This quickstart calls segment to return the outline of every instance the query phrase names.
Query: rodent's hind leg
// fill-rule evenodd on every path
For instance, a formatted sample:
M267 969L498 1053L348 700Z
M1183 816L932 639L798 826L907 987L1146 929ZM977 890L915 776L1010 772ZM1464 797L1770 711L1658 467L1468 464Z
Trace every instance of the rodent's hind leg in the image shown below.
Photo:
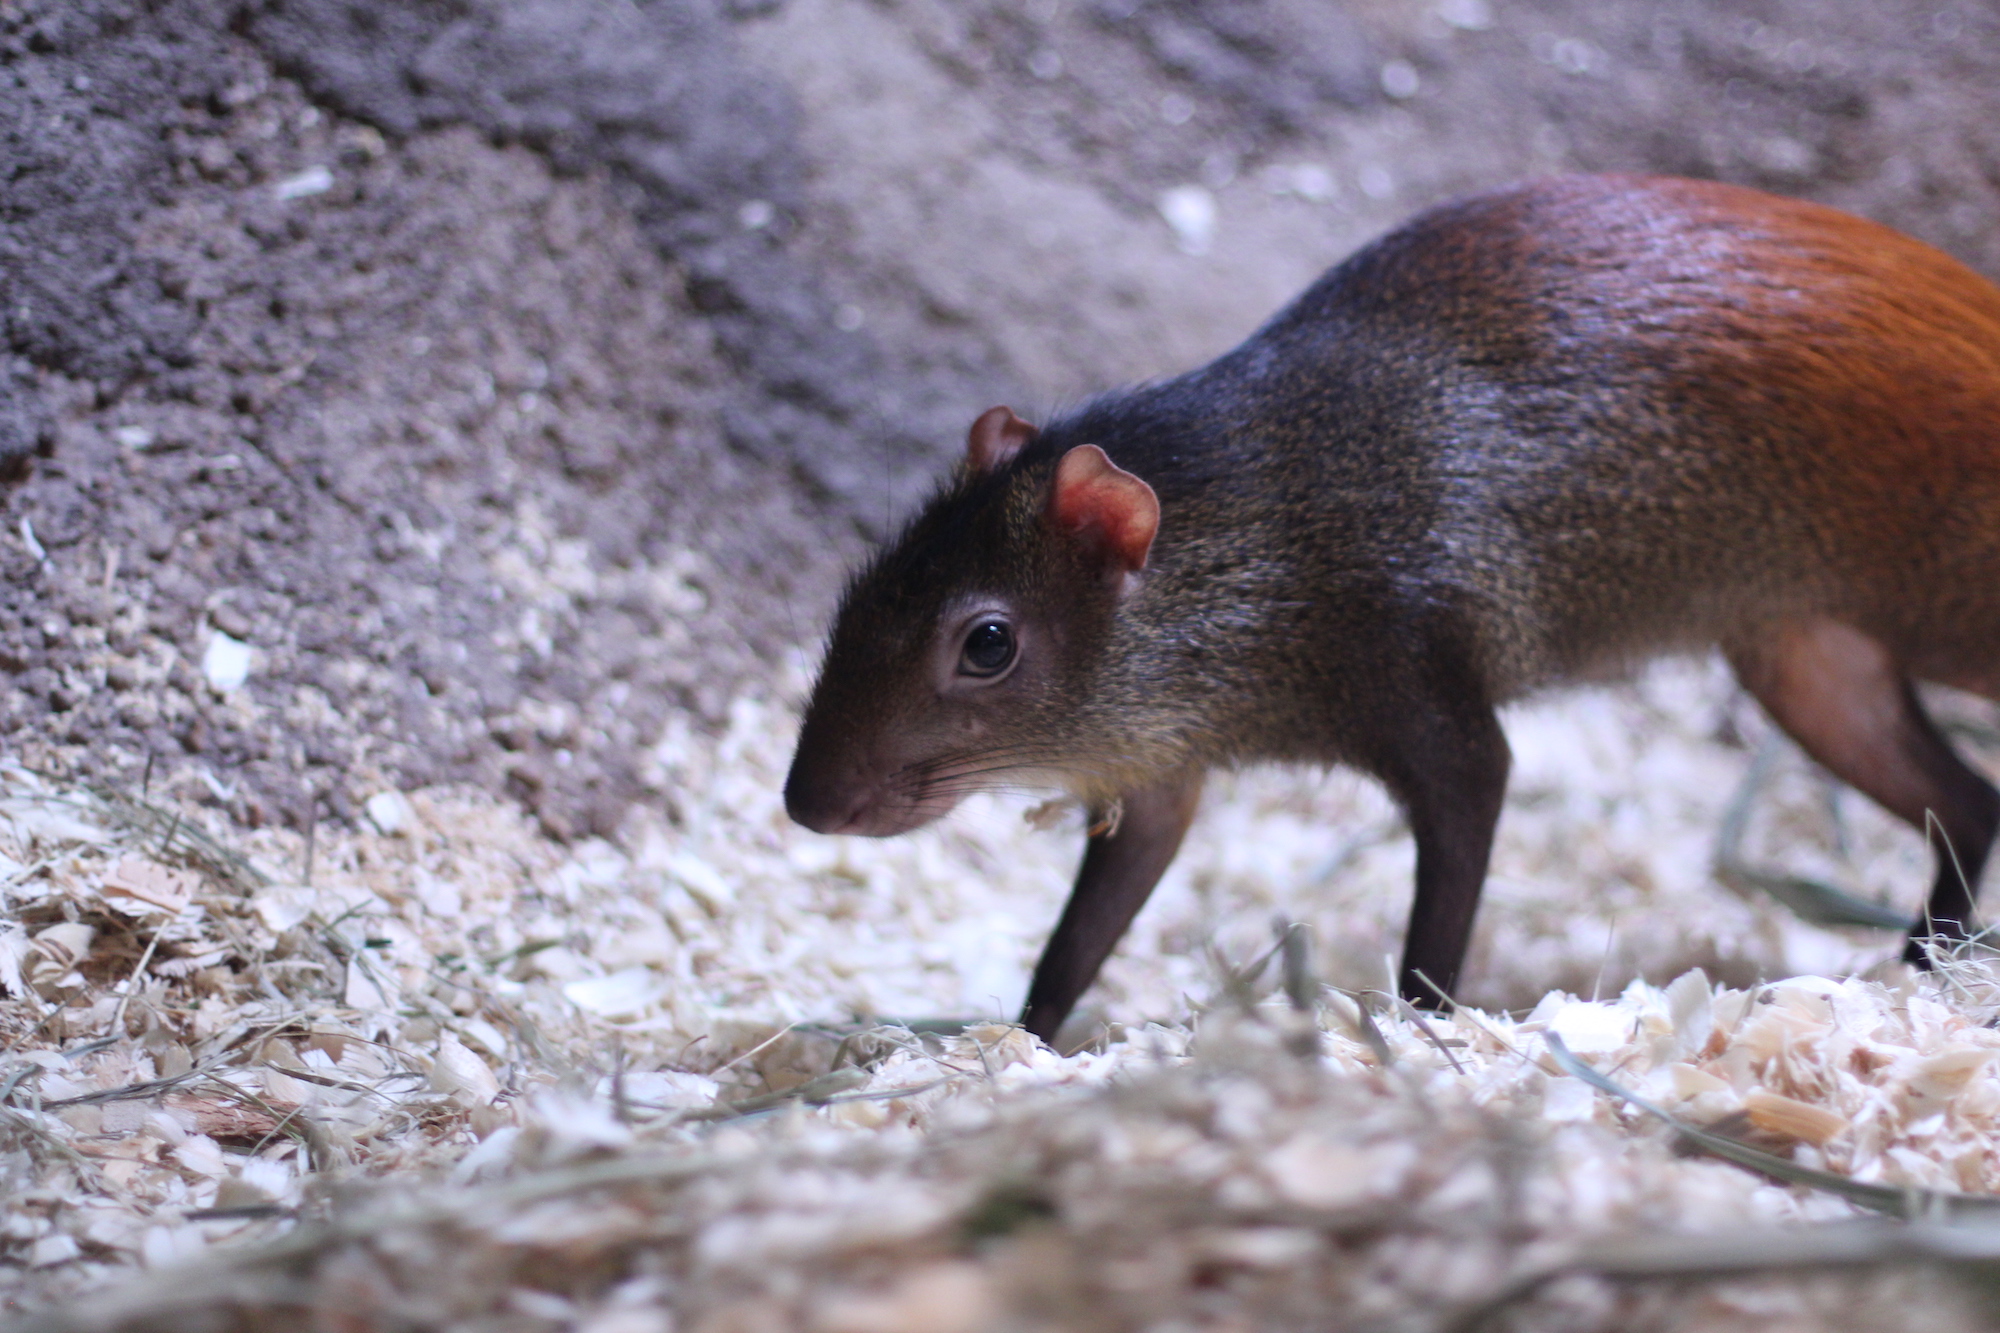
M1194 814L1203 780L1195 773L1123 794L1121 817L1108 830L1090 837L1068 902L1034 972L1021 1021L1028 1031L1050 1043L1173 859Z
M2000 793L1959 758L1925 713L1907 673L1886 645L1850 626L1821 616L1777 624L1726 650L1737 677L1779 725L1821 765L1927 836L1937 852L1938 868L1929 902L1904 952L1904 960L1923 967L1930 960L1922 941L1930 936L1964 939L1972 929L1974 896L2000 820Z
M1398 986L1401 997L1420 1007L1435 1008L1454 995L1469 944L1504 796L1511 757L1503 730L1491 709L1467 706L1444 711L1419 710L1407 719L1389 754L1393 762L1377 769L1380 777L1403 806L1415 839L1417 852L1415 889Z

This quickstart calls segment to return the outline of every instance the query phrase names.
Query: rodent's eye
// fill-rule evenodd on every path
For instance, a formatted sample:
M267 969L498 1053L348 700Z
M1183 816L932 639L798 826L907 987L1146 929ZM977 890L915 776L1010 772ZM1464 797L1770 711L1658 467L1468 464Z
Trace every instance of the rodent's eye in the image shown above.
M996 676L1012 663L1017 652L1016 639L1010 626L1003 620L989 619L976 624L967 637L961 655L959 669L961 674L977 677Z

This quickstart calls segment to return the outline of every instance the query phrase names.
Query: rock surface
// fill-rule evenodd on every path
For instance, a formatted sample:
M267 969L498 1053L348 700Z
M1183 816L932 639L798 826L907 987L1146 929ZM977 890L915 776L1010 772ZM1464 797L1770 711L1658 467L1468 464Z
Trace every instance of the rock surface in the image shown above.
M1814 197L1894 223L2000 275L1999 19L1987 6L1698 4L1252 0L788 0L359 4L320 0L23 0L0 9L0 147L8 182L0 258L0 466L14 474L0 527L0 733L13 751L84 776L171 785L250 822L352 817L357 797L385 784L506 786L556 834L613 830L646 788L637 756L677 714L713 727L736 684L813 645L845 563L918 494L968 418L995 400L1042 411L1121 379L1169 373L1229 346L1325 265L1425 202L1539 170L1638 169L1716 176ZM219 635L250 649L242 682L204 670Z

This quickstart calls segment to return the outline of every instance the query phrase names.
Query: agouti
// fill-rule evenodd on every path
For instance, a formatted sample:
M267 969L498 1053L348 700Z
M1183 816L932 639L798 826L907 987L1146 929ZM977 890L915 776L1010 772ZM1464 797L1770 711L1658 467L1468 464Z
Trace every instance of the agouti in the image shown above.
M1176 378L1107 395L1037 430L1001 407L973 423L965 463L846 592L784 792L791 817L818 832L890 835L928 823L977 788L1050 784L1087 802L1094 824L1071 898L1036 970L1022 1021L1051 1039L1175 854L1209 767L1267 760L1353 765L1379 778L1405 810L1417 844L1416 883L1400 988L1422 1004L1457 984L1510 763L1495 707L1553 685L1614 675L1654 655L1720 647L1746 688L1819 763L1940 843L1936 883L1906 958L1923 963L1922 936L1964 937L2000 809L2000 794L1960 760L1924 713L1912 682L1935 681L2000 699L2000 289L1953 259L1900 233L1836 210L1721 184L1629 175L1535 180L1430 210L1337 266L1231 353Z

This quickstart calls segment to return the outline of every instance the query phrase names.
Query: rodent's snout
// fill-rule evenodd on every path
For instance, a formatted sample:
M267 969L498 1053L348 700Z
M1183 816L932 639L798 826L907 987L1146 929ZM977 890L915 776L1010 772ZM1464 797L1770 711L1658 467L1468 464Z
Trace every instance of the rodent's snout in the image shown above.
M784 803L787 814L796 823L818 833L837 833L851 818L855 801L830 792L831 784L816 782L801 771L801 766L795 761L784 787Z
M829 834L877 833L881 831L870 827L872 809L878 802L875 785L859 773L827 772L828 765L809 763L803 749L794 761L784 788L784 803L789 818L813 832Z
M930 821L936 814L913 808L906 810L891 807L873 791L824 793L807 784L788 782L785 793L786 811L793 821L817 833L883 837L896 835Z
M868 773L829 774L795 760L784 788L785 809L791 820L817 833L883 837L896 835L927 824L948 811L952 803L894 800L886 794L883 783Z

